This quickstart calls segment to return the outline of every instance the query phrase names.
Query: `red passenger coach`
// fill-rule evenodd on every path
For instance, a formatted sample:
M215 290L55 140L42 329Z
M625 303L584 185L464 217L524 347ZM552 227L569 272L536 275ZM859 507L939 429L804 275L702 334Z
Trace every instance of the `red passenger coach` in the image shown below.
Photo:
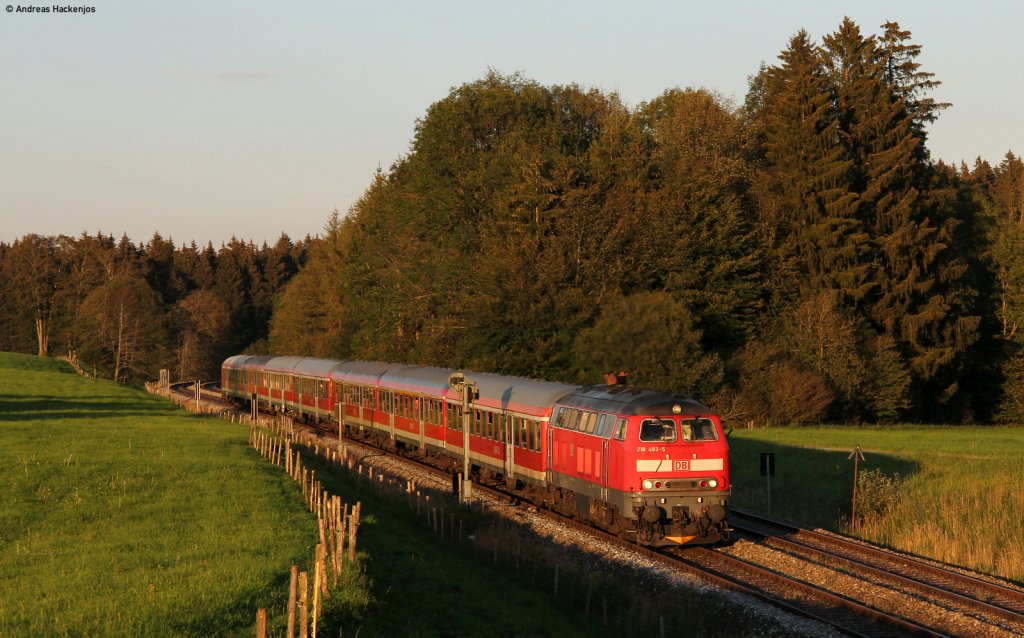
M728 537L727 512L730 493L728 448L719 419L706 407L688 397L624 385L578 386L485 373L458 371L478 389L466 420L461 399L448 382L456 370L373 362L239 355L223 362L222 391L240 403L292 416L336 431L339 420L351 436L363 436L389 448L416 452L456 472L467 456L463 423L468 422L469 460L475 480L502 483L535 502L649 545L712 543Z

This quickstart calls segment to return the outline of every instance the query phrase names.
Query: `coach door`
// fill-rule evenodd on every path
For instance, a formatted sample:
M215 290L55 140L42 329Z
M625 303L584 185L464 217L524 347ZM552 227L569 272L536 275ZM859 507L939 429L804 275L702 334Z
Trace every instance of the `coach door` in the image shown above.
M603 500L608 500L609 465L609 439L602 439L601 456L601 495Z
M545 473L546 471L546 481L549 485L552 480L552 460L553 438L553 431L554 429L549 421L547 429L546 455Z
M514 425L514 418L507 413L499 415L501 425L502 437L505 446L504 463L504 475L507 482L514 480L514 468L515 460L514 451L515 447L513 443L516 435Z

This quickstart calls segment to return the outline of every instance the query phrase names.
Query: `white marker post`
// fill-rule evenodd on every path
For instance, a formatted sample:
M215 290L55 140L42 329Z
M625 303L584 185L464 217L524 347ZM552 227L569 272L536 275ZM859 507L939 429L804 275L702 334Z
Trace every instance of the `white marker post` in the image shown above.
M847 458L854 460L854 477L852 498L851 519L851 531L855 530L857 525L856 512L856 507L858 480L859 469L858 464L858 460L864 460L865 458L859 445L857 445Z

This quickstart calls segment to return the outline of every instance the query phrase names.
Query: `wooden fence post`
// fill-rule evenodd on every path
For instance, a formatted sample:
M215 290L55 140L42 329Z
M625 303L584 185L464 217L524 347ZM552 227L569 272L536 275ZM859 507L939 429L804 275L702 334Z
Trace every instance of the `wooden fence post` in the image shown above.
M266 638L267 612L265 608L261 608L257 610L256 619L256 638Z
M290 572L290 581L287 626L287 638L295 638L295 627L298 579L298 569L296 565L292 565Z
M299 575L299 612L300 616L299 629L299 638L309 638L308 627L308 573L303 571Z

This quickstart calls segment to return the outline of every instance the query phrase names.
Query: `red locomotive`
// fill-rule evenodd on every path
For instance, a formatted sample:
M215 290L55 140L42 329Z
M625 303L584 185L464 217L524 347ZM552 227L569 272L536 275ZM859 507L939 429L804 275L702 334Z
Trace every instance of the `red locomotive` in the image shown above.
M288 413L311 423L344 423L348 436L362 434L393 448L415 450L454 469L465 460L463 422L469 423L469 459L475 479L487 481L501 480L535 502L649 545L708 544L728 538L727 510L730 493L728 447L719 418L705 406L688 397L618 383L590 386L578 386L485 373L371 362L240 355L227 359L222 366L222 389L226 396L261 409ZM466 420L459 392L449 382L459 373L477 389Z

